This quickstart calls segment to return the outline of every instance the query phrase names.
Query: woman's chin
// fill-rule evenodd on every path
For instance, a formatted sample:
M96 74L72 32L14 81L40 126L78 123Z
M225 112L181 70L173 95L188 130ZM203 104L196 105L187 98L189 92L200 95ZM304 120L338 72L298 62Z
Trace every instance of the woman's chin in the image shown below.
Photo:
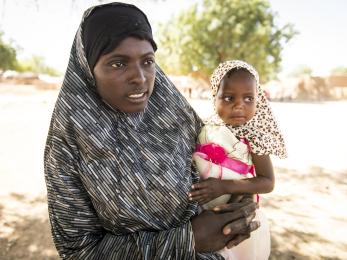
M121 108L113 107L124 113L139 113L144 111L146 107L148 102L146 101L147 102L143 102L131 105L132 106L120 107Z

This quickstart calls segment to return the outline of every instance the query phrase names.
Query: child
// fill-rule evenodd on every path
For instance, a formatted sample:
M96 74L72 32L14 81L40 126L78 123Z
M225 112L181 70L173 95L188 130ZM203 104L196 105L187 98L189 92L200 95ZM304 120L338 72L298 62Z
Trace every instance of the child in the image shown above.
M269 155L273 154L282 158L286 158L286 151L283 139L263 91L260 89L258 74L253 67L242 61L235 60L221 63L214 72L211 78L212 90L216 112L202 129L199 135L197 149L192 157L203 181L193 185L192 190L189 194L189 199L197 201L206 209L211 209L218 205L227 203L231 194L248 193L255 194L272 192L275 180L271 160ZM258 210L257 217L261 224L260 228L252 234L250 239L231 249L224 249L219 252L227 259L268 259L270 252L270 236L267 221L264 215Z

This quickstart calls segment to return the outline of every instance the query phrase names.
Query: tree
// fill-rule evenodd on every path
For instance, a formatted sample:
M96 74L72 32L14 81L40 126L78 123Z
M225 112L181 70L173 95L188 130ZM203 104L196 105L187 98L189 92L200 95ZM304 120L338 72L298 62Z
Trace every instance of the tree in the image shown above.
M35 55L33 55L30 59L24 60L20 60L18 63L17 70L21 72L27 72L40 73L47 74L53 76L59 76L61 73L53 68L47 65L46 64L43 57Z
M341 67L337 67L331 70L331 74L334 75L347 75L347 67L339 66Z
M9 44L5 43L2 39L3 33L0 32L0 70L15 69L17 63L16 54L16 50Z
M205 0L201 3L192 5L189 9L183 11L168 22L159 26L159 48L157 57L160 65L167 71L174 74L189 74L207 80L216 66L223 61L233 59L239 59L244 60L255 66L264 81L275 75L279 71L283 46L296 34L291 23L279 28L275 23L275 14L271 12L269 2L265 0L252 0L248 1L234 0Z
M300 65L294 69L290 74L290 76L297 77L307 75L309 76L312 75L312 70L309 66L305 65Z

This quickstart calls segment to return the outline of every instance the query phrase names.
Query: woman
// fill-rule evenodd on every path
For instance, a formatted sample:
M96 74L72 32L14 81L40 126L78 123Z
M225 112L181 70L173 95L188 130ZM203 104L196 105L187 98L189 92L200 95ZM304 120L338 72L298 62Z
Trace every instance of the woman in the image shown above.
M232 246L247 238L252 230L256 229L260 223L252 222L256 205L248 200L220 207L220 215L208 210L197 216L197 204L189 201L187 195L192 184L197 181L197 173L191 168L191 158L197 134L201 126L201 121L188 104L159 68L155 66L155 55L156 45L153 39L150 25L145 15L135 6L118 3L112 3L91 8L86 11L76 35L64 81L53 113L45 151L45 175L47 184L49 212L54 242L61 257L68 259L223 259L220 255L213 252L227 245Z

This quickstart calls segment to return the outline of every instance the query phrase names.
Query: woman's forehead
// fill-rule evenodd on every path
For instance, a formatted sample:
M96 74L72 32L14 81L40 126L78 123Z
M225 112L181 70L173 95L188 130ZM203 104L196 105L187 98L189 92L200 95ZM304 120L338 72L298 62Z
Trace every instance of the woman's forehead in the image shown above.
M153 47L149 41L147 40L139 39L135 37L128 37L124 39L113 49L113 50L108 53L101 56L100 59L102 58L107 59L111 59L116 57L125 58L141 58L150 55L154 55L154 51Z

